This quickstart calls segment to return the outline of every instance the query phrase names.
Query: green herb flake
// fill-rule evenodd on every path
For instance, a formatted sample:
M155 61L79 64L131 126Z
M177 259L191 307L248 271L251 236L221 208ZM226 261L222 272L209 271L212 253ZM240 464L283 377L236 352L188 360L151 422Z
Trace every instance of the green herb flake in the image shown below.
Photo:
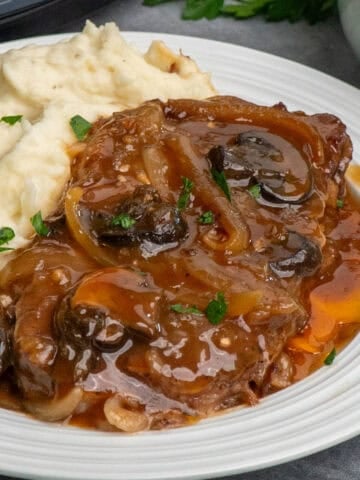
M344 207L344 201L341 199L337 199L336 204L337 208L339 208L339 209Z
M336 350L334 347L329 354L327 356L324 361L324 364L329 366L330 365L332 364L337 354Z
M85 119L81 116L80 115L76 115L70 119L70 125L77 139L81 141L85 139L86 136L91 128L92 124Z
M212 167L211 171L212 177L213 179L224 193L228 200L231 202L231 193L224 171L220 172Z
M186 177L182 177L182 181L183 185L182 190L177 203L177 206L179 210L184 210L187 206L190 200L191 191L192 191L194 185L192 181Z
M207 211L200 215L199 220L198 220L200 224L206 225L210 225L214 223L215 219L214 213L211 211Z
M3 227L1 228L0 229L0 245L3 245L8 243L15 237L15 233L13 229L9 227Z
M136 222L137 221L130 216L130 215L123 213L116 216L112 219L111 224L113 226L119 226L124 229L130 229Z
M226 2L226 7L224 0L185 0L182 14L182 18L186 20L197 20L203 18L212 19L221 15L232 16L236 19L243 20L258 15L263 15L269 21L276 21L287 20L291 22L295 22L304 19L311 24L321 21L332 15L336 12L336 0L239 0L235 3L230 3ZM176 0L144 0L143 5L153 6Z
M202 313L196 306L186 307L180 304L173 304L175 305L171 305L170 308L171 310L177 313L191 314L198 315L202 315Z
M218 325L222 321L225 316L227 312L227 306L223 292L217 292L215 299L210 301L205 311L205 313L210 323L214 325Z
M4 122L12 126L13 125L20 121L23 117L23 115L15 115L11 116L5 116L1 117L0 121Z
M14 250L14 248L6 247L0 247L0 253Z
M0 245L3 245L8 243L15 237L15 233L13 229L9 227L3 227L1 228L0 229ZM13 248L7 247L0 247L0 253L13 250Z
M220 13L221 9L224 4L224 0L186 0L185 6L182 14L182 18L186 20L197 20L202 18L206 18L209 20L216 18Z
M50 232L50 230L48 226L43 222L41 211L38 211L30 220L32 225L35 231L39 236L43 236L43 237L47 236Z
M260 187L259 183L248 188L248 191L250 194L254 199L258 199L260 197L261 193L261 185Z

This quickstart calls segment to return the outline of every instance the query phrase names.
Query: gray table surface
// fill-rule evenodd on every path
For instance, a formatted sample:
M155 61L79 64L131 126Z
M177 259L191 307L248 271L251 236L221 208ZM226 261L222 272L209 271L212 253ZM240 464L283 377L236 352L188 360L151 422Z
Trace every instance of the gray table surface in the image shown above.
M210 22L206 20L195 22L185 22L180 19L181 2L170 3L154 8L143 7L140 0L120 0L109 2L96 2L97 7L85 14L81 8L76 9L77 0L73 0L71 8L55 17L50 14L39 22L33 19L15 27L0 28L0 41L4 41L34 35L77 31L81 29L85 19L89 18L98 24L113 20L124 30L162 32L195 36L229 42L275 54L293 60L320 70L360 88L360 64L356 59L345 39L338 18L334 17L314 26L301 22L292 25L287 22L269 23L257 18L241 22L228 18L219 18ZM360 436L330 449L296 461L257 472L229 477L225 480L360 480ZM88 4L93 4L93 0L89 0ZM0 480L6 480L1 475Z

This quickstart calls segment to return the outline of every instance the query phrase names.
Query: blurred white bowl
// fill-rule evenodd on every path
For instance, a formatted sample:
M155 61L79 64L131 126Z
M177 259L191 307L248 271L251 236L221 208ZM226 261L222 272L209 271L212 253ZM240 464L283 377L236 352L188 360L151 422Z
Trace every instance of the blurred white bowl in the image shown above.
M352 46L355 52L360 60L360 0L338 0L338 4L341 21L345 34L349 42Z

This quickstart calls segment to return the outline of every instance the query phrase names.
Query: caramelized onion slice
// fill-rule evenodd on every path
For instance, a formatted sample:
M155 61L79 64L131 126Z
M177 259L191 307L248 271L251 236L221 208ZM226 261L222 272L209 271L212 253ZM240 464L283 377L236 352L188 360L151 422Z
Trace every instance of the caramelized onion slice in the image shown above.
M82 400L83 394L83 390L78 387L74 387L63 398L56 398L49 401L41 402L24 402L24 405L27 410L37 418L44 421L53 422L64 420L72 414Z
M122 431L129 433L134 433L150 429L150 421L148 417L145 413L132 411L123 407L120 395L115 395L106 400L104 407L104 414L109 423Z
M247 314L260 304L262 297L262 292L259 290L255 290L253 291L248 291L236 293L231 294L229 298L228 313L231 316L238 316Z
M168 161L165 155L159 147L154 145L143 147L142 156L146 172L150 180L152 186L156 188L162 200L169 202L173 201L174 199L170 191L167 177L167 173L169 168Z
M285 110L273 107L259 106L231 96L214 97L203 101L194 102L190 100L168 100L168 117L176 117L186 111L187 117L192 117L199 119L226 122L235 122L241 124L249 124L267 128L270 132L275 131L285 138L291 138L300 148L302 147L311 161L319 165L324 164L325 160L324 155L324 146L318 131L308 122L307 117L290 113Z
M293 253L284 258L269 263L271 270L280 278L290 278L296 276L306 277L314 274L320 267L322 260L322 252L319 246L314 242L308 238L295 232L288 232L287 247L293 251Z
M83 189L80 187L72 187L67 193L65 199L65 213L68 227L73 237L78 243L91 257L102 265L107 266L117 264L116 259L107 251L99 246L96 240L92 238L90 233L81 220L81 210L79 203L83 194Z
M195 193L199 195L203 202L218 215L222 226L225 230L227 236L227 240L204 239L209 246L216 250L229 251L237 253L247 248L249 240L249 234L248 229L241 215L228 201L223 193L219 189L211 178L208 165L206 159L198 155L192 146L189 138L184 135L175 133L171 135L167 140L167 144L173 152L184 175L190 178L194 181L194 185Z
M95 273L88 276L83 280L77 289L71 301L72 308L89 306L104 309L110 313L114 318L119 318L124 326L142 333L150 337L154 336L158 327L158 322L163 300L163 293L161 289L155 286L149 276L143 276L133 271L128 270L119 267L100 270Z

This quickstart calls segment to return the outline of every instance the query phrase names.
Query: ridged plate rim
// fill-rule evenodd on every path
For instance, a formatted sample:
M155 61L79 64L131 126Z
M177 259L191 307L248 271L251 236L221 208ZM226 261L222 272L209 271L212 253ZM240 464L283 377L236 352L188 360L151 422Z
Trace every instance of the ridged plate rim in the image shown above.
M265 399L255 408L240 408L189 427L169 431L144 433L135 435L109 434L38 422L23 415L0 409L0 474L34 479L83 480L196 480L252 471L290 461L322 450L358 435L360 431L360 362L360 337L356 337L338 356L331 367L324 367L303 381ZM357 112L360 101L360 90L318 71L276 56L231 44L187 36L142 32L123 32L126 39L143 50L155 39L163 39L171 48L180 49L194 58L204 70L213 72L213 80L220 94L233 94L258 103L268 105L283 101L290 109L303 110L309 113L325 111L338 115L347 125L353 140L355 157L360 153L360 118ZM61 34L13 41L0 44L0 52L34 43L45 44L65 39L69 36Z

